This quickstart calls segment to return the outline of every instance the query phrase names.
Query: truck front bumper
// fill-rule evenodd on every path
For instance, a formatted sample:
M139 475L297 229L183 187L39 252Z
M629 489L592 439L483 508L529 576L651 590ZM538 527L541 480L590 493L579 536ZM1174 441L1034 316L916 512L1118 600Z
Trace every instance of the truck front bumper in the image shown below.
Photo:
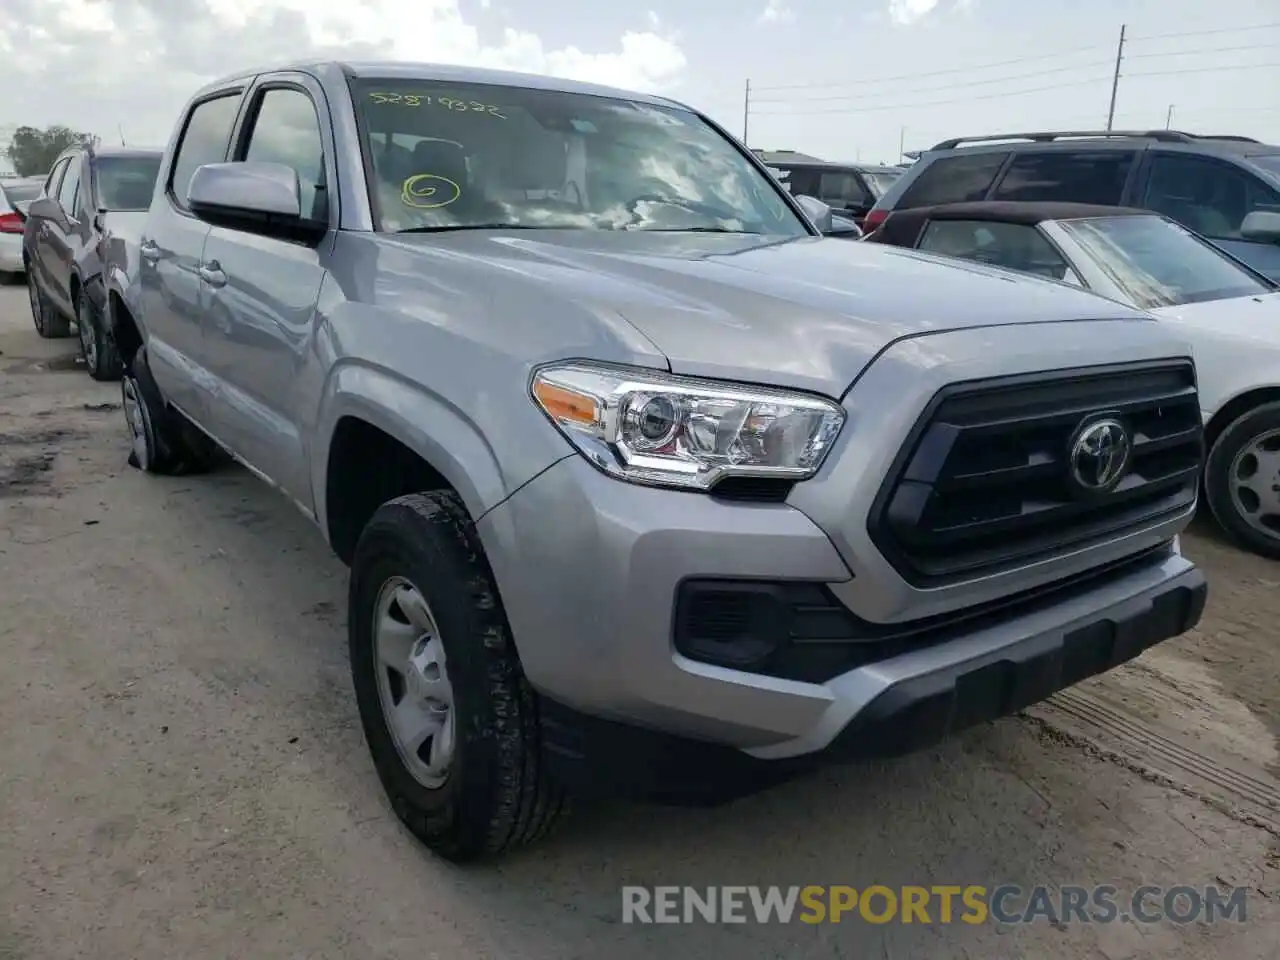
M962 728L1015 711L1090 676L1104 671L1197 624L1207 595L1204 578L1171 540L1101 570L1003 601L997 607L921 627L907 641L876 647L884 656L862 655L851 669L801 680L694 659L677 650L678 594L688 581L709 579L740 583L789 581L839 586L851 576L829 539L803 512L785 504L745 504L628 484L604 476L577 455L562 460L481 519L479 525L527 676L544 698L545 743L567 777L586 770L590 784L646 795L731 790L742 776L780 775L830 756L883 756L918 749Z

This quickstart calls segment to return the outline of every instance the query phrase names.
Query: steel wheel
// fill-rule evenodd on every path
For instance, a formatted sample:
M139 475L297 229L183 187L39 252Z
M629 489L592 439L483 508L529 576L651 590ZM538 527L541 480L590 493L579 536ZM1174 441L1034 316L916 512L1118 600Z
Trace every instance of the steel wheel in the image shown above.
M1260 434L1242 448L1233 459L1228 474L1232 504L1242 521L1264 536L1273 539L1280 538L1280 429L1273 429Z
M122 392L122 404L131 445L131 450L139 469L146 471L151 468L151 428L150 419L145 402L140 394L138 382L132 374L126 374L121 382Z
M79 296L77 306L77 325L79 341L86 364L90 371L96 370L98 365L97 331L93 311L86 295L82 292Z
M392 577L382 586L375 607L373 628L378 691L386 724L403 763L418 782L430 789L438 789L447 781L454 756L455 740L455 715L453 689L448 676L445 652L434 617L420 591L402 577Z

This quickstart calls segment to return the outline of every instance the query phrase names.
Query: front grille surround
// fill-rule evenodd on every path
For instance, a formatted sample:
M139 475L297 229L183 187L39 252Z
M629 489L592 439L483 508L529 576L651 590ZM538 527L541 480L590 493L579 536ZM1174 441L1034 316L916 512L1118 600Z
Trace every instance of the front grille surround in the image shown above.
M1146 530L1194 510L1205 446L1193 363L1189 359L1088 367L963 382L946 386L931 398L894 460L868 514L867 529L872 542L905 581L917 587L938 587L999 573ZM1085 423L1112 417L1126 424L1134 445L1127 472L1116 489L1092 496L1069 480L1069 443Z

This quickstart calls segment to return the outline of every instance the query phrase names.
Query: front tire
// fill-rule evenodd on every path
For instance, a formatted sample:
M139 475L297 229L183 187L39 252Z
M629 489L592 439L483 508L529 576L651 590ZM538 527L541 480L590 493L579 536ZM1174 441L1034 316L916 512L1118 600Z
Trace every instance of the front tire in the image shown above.
M114 344L104 331L99 312L95 309L87 292L82 287L77 298L77 324L80 345L89 375L97 381L112 381L120 379L123 371L119 355Z
M1212 513L1227 533L1254 553L1280 560L1280 403L1268 403L1247 411L1225 428L1215 442L1206 461L1205 474L1205 490Z
M530 842L542 836L567 809L565 794L548 776L541 748L537 698L524 676L497 591L470 518L455 493L437 492L403 496L380 507L362 533L352 561L349 600L350 665L363 728L377 773L396 814L427 847L446 858L461 863Z

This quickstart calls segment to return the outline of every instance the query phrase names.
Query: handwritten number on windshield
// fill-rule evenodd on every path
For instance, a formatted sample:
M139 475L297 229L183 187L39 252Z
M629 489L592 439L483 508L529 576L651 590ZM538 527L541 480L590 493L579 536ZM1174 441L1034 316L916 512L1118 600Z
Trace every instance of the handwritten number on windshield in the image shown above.
M375 92L369 94L373 104L394 104L412 108L433 106L458 112L467 112L480 113L500 119L508 119L498 106L475 101L471 101L445 96Z

